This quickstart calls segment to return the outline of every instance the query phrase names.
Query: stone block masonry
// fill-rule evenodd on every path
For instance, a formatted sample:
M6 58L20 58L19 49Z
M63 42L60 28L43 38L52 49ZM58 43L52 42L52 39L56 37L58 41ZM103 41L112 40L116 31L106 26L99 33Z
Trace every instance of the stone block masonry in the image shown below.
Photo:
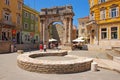
M22 54L17 57L17 63L19 67L25 70L33 72L44 73L52 73L56 74L57 72L57 74L72 73L80 72L90 70L91 66L92 59L87 58L83 57L80 57L71 55L67 55L67 52L65 51L60 51L58 52L41 53L34 53L26 54ZM62 61L55 61L47 60L43 60L33 59L36 57L51 56L64 56L66 55L68 57L73 57L77 59Z

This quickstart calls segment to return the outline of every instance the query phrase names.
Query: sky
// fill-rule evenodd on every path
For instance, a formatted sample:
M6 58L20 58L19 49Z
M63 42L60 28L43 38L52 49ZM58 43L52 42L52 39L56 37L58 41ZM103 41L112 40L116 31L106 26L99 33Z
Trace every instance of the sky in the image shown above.
M78 26L78 18L82 18L88 16L89 14L89 7L88 0L24 0L24 3L34 9L38 11L39 11L43 8L50 8L55 6L59 6L72 5L73 6L73 10L75 14L74 18L73 19L73 25Z

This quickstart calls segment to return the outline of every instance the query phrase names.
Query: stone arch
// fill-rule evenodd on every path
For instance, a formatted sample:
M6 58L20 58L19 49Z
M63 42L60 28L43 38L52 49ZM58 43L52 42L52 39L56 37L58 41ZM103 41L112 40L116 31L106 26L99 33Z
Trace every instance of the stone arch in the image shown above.
M47 8L41 9L40 16L41 30L41 41L44 42L42 43L47 45L48 43L48 27L51 23L56 22L62 22L65 28L65 34L63 43L65 43L63 45L64 49L72 49L71 45L72 41L72 33L73 19L74 14L73 9L71 5L67 5L69 6L60 6L51 8Z
M64 37L63 39L65 32L65 28L62 22L58 21L57 22L53 22L49 27L49 38L52 38L57 39L58 43L63 44L65 43L63 43Z

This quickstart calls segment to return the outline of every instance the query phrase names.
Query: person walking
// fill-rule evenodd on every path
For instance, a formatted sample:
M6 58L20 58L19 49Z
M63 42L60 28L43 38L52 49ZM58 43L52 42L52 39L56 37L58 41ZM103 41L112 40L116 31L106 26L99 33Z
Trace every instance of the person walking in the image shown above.
M46 48L47 48L45 44L44 45L44 52L46 52Z
M39 47L40 51L44 50L43 49L43 45L41 43Z

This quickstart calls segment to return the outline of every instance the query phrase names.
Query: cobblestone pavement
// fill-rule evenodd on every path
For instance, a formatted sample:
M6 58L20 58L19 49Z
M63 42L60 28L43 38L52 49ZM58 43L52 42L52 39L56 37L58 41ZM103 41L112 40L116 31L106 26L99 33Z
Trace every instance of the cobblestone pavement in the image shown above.
M114 71L107 70L103 69L98 69L100 70L96 72L88 71L79 73L67 74L42 74L38 73L30 72L23 70L18 67L16 62L16 58L18 54L16 53L9 53L7 54L0 54L0 80L120 80L120 74ZM98 54L102 52L86 51L73 51L68 53L71 54L81 56L96 57L98 57L95 55L100 55ZM33 52L37 52L39 51L35 51ZM104 59L104 56L103 57Z

